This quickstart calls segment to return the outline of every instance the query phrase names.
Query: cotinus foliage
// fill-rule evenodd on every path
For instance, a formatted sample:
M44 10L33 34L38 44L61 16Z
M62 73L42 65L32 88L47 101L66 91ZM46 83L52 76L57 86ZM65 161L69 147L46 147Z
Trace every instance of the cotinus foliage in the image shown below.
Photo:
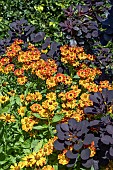
M90 48L90 52L92 52L92 48L94 44L94 39L99 41L98 36L98 29L101 24L102 19L105 18L106 13L108 8L105 1L104 2L98 1L94 1L86 0L84 5L78 4L80 5L75 6L75 8L74 10L74 6L71 5L68 9L64 10L64 14L67 18L65 21L60 23L62 30L66 35L67 39L69 39L70 43L70 45L74 46L78 45L82 46L81 45L85 47L85 49L89 50Z
M93 101L93 106L89 106L85 108L84 107L84 112L88 114L105 114L103 115L107 114L108 110L110 107L111 106L113 105L113 90L109 90L105 88L105 89L102 90L102 94L101 92L96 92L90 95L89 99L92 101Z
M68 123L63 123L59 124L56 126L58 139L54 142L54 146L56 150L63 151L64 149L68 150L66 152L66 157L70 160L68 164L67 163L67 167L73 167L77 162L77 161L81 160L81 166L86 167L84 168L89 168L93 166L95 170L99 170L101 166L106 165L108 164L109 160L113 160L113 146L112 148L113 142L113 120L108 116L106 117L101 118L101 120L96 120L90 121L84 120L80 122L76 122L76 120L72 119L69 120Z
M111 41L113 42L113 24L112 20L113 16L113 1L111 0L110 1L112 6L110 10L108 11L109 13L107 17L108 18L103 21L102 22L102 27L104 30L105 31L100 31L100 40L101 44L105 46L105 44L106 46L108 42Z

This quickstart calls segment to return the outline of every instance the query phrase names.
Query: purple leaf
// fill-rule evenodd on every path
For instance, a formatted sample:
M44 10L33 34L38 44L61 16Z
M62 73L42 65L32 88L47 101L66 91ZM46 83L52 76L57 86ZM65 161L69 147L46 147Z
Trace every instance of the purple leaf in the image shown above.
M82 150L81 153L81 157L84 161L85 160L89 159L90 155L90 153L91 153L89 148Z

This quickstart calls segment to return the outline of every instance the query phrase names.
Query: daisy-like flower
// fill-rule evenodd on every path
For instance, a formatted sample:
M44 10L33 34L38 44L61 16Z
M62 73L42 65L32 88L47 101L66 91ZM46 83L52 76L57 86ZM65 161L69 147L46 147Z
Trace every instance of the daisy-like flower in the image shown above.
M68 100L72 100L78 96L76 92L73 90L71 90L67 92L66 95L66 99Z
M7 96L0 96L0 103L4 103L9 100L9 97Z
M27 77L26 76L22 76L17 78L17 82L21 85L25 84L27 81Z
M48 166L45 166L41 169L44 170L56 170L50 165L46 165Z
M38 101L42 100L42 94L39 92L35 92L36 98L35 98L37 102L38 99Z
M23 76L24 74L24 70L22 69L17 69L14 71L14 75L19 76Z
M64 83L66 85L71 85L72 83L72 78L69 76L65 76Z
M84 93L82 93L81 97L80 95L81 100L86 101L90 100L89 99L90 94Z
M46 94L46 98L52 100L56 100L56 93L52 92Z
M49 89L57 85L55 79L55 77L51 77L47 79L46 82L47 88Z
M57 96L61 98L61 100L66 101L66 94L63 92L62 92Z
M66 153L64 149L64 152L58 155L59 164L66 165L69 163L69 159L66 157L65 153Z
M36 124L38 123L32 119L34 118L30 117L23 117L25 118L21 119L22 126L22 130L25 130L26 132L31 131L35 123Z
M61 73L57 73L57 76L56 74L55 79L57 83L62 82L64 82L65 76L65 75Z
M0 120L2 120L8 123L15 122L15 117L14 116L7 113L5 114L1 114L0 116Z
M21 168L16 162L15 164L10 166L10 170L21 170Z
M37 112L42 111L43 107L39 104L35 103L34 104L30 106L31 111L33 112Z
M14 96L16 92L16 90L12 90L6 93L10 95L10 96Z
M24 94L21 94L20 97L21 102L24 102L25 99Z
M18 110L18 114L22 116L26 115L25 114L26 107L21 106Z

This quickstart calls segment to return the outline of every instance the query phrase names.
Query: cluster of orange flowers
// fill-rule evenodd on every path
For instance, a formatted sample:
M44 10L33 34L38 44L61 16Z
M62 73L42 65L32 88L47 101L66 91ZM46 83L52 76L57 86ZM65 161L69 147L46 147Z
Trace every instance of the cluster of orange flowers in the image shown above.
M53 153L54 147L53 148L54 141L58 138L56 137L49 139L49 141L45 144L44 145L38 152L39 153L34 152L28 155L21 159L23 160L21 161L17 164L11 165L10 170L16 170L16 169L20 170L21 168L28 167L34 167L34 166L38 168L38 167L42 167L42 170L48 170L47 168L51 168L49 170L54 170L54 169L51 165L43 166L46 165L47 160L46 157Z
M46 80L46 84L48 89L52 88L58 85L58 83L62 83L63 84L68 85L72 84L72 78L70 76L62 74L63 73L58 73L54 76L52 76Z
M84 51L82 47L70 47L65 45L60 48L62 57L61 56L61 61L74 67L74 71L76 72L79 77L79 83L77 86L71 77L67 75L61 73L57 73L57 66L54 60L50 59L46 61L40 58L41 52L33 45L29 44L27 51L22 51L21 45L23 44L23 40L15 40L10 47L8 47L6 51L6 55L0 59L0 72L7 74L12 71L17 78L17 82L21 85L25 84L28 80L28 76L25 76L27 71L37 76L46 83L46 85L48 92L51 88L54 92L49 92L43 96L41 92L37 91L33 93L28 93L27 95L21 94L20 98L22 105L16 110L21 117L22 130L28 132L32 130L34 125L39 123L39 119L35 118L32 113L36 113L43 118L49 118L50 122L54 115L59 114L64 114L64 118L60 122L67 122L71 117L79 121L83 120L85 116L83 111L84 107L89 106L93 104L89 99L89 92L93 92L102 91L103 88L108 88L109 90L113 89L112 85L109 85L109 81L105 80L106 81L100 81L100 85L95 84L94 81L95 77L101 74L101 71L97 68L91 68L85 64L81 64L81 60L82 61L86 59L90 60L94 60L95 56L89 54L87 55ZM55 138L49 140L49 142L40 149L38 153L34 152L24 157L20 163L10 166L11 170L19 170L25 167L40 167L44 170L55 170L51 165L46 165L47 161L46 157L53 153L53 144L57 137L53 137ZM58 156L59 164L65 165L70 161L66 157L66 150L65 150L60 154ZM11 123L15 121L15 116L8 114L1 114L0 120ZM63 89L63 92L57 93L54 87L60 85L68 85L69 89ZM88 146L91 151L90 157L94 156L96 152L95 147L93 141L90 146ZM0 103L3 104L10 99L8 96L0 96ZM26 111L28 109L30 109L30 114L27 118ZM8 94L12 96L16 92L8 92ZM81 90L79 86L83 87Z
M82 47L70 47L67 45L63 45L65 46L60 47L62 58L61 56L61 61L65 63L65 64L69 63L71 65L76 67L80 65L80 61L83 60L87 59L90 60L94 60L95 56L89 54L87 55L84 51Z
M23 130L27 132L32 130L33 126L38 123L38 120L34 119L36 120L33 119L36 117L30 116L29 117L25 117L21 119L22 129Z
M29 45L27 51L22 51L21 44L22 46L23 42L24 41L16 39L12 44L10 47L7 47L6 54L6 56L3 56L0 61L0 71L6 74L7 74L10 72L14 72L14 75L17 76L17 82L21 85L25 84L28 80L27 77L24 72L28 70L31 70L31 73L36 75L43 80L44 80L51 77L53 74L57 72L57 66L54 60L50 59L49 59L46 61L45 62L42 58L41 60L40 57L41 53L40 52L34 45L30 44ZM20 64L22 64L21 68L18 69L16 68L15 67L17 63ZM12 64L13 63L15 64Z

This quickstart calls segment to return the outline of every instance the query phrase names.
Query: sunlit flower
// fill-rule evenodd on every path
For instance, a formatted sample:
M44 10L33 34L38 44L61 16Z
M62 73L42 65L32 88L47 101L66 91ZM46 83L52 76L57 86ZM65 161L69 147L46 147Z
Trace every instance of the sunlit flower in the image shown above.
M90 152L90 157L93 157L96 153L96 149L94 141L93 141L89 147L88 148L90 149L91 153Z
M35 123L36 124L38 123L32 119L34 118L30 117L23 117L25 118L21 119L22 126L22 130L25 130L26 132L31 131Z
M0 96L0 103L4 103L9 100L9 97L7 96Z
M5 114L1 114L0 116L0 120L2 120L9 123L14 122L15 122L15 117L14 116L7 113Z
M46 80L47 88L51 88L55 86L56 86L56 84L55 77L51 77Z
M61 73L57 73L55 77L56 82L60 83L58 82L64 82L65 76L65 75Z
M41 169L44 170L56 170L50 165L46 165L48 166L45 166Z
M21 170L21 168L16 162L15 164L10 166L10 170Z
M18 114L22 116L26 115L25 114L26 107L21 106L18 110Z
M65 165L69 163L69 160L66 156L64 151L63 153L59 154L58 155L59 164Z
M27 81L27 77L26 76L22 76L17 78L17 82L21 85L25 84Z
M46 98L52 100L56 100L56 93L52 92L46 94Z

